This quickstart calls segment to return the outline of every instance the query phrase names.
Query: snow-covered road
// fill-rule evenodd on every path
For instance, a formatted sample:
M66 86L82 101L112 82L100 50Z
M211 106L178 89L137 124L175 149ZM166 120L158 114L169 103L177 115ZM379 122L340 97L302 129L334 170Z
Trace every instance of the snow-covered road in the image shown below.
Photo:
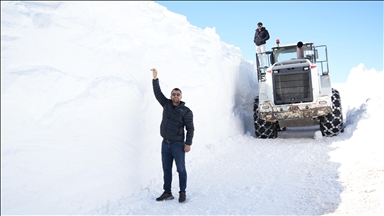
M330 145L336 139L313 139L316 130L310 129L304 134L312 136L293 139L288 137L303 133L290 128L286 131L281 133L281 138L273 140L259 140L250 135L232 137L227 140L221 140L222 146L215 146L214 148L226 148L209 160L203 159L195 164L188 164L191 168L188 173L187 204L178 204L177 199L160 203L153 200L162 193L161 188L162 184L160 180L138 194L122 199L117 203L110 203L107 207L89 212L91 214L160 214L164 215L171 214L245 214L250 214L319 215L334 212L340 203L340 193L344 190L339 180L338 170L340 163L330 162L329 153L336 149ZM175 177L173 184L174 195L178 196L178 181ZM174 176L178 177L175 170Z

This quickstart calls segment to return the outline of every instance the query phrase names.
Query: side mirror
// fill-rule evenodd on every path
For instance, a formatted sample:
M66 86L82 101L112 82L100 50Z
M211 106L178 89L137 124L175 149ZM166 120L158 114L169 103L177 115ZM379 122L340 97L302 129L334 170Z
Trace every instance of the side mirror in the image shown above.
M315 53L315 59L318 59L318 50L316 48Z

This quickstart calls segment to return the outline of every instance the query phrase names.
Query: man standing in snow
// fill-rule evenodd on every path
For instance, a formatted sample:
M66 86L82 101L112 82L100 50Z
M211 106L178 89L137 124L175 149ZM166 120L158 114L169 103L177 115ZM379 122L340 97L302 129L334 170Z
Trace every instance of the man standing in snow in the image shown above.
M153 75L153 80L152 80L154 95L163 108L163 116L160 127L160 133L163 138L161 151L164 183L163 187L164 191L162 195L155 200L160 201L169 200L174 198L171 192L172 172L173 160L175 160L176 165L179 176L179 184L180 188L179 195L179 202L185 202L186 198L186 192L187 174L185 164L185 153L190 151L194 133L193 114L189 108L185 106L185 102L181 101L182 97L181 89L175 88L171 91L170 99L166 98L160 89L159 80L157 77L157 70L155 68L151 69ZM187 129L186 138L185 140L184 126Z
M258 27L255 31L254 40L255 45L256 43L256 52L258 53L257 57L258 55L259 66L262 66L261 58L260 55L266 51L266 41L270 38L269 33L260 21L257 25L258 25ZM268 65L267 64L267 59L265 54L262 54L264 58L264 66Z

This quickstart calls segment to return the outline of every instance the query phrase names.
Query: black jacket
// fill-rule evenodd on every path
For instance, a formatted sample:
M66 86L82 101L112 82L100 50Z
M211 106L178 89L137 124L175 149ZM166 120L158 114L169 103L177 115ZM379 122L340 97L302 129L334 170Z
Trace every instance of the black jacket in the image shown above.
M157 79L152 82L153 86L153 90L156 98L163 108L163 116L160 127L160 133L163 138L174 141L184 141L185 137L184 129L184 125L187 131L185 144L191 145L194 133L193 114L189 108L185 106L185 102L181 101L179 106L175 107L172 103L172 100L165 97L160 88L159 79Z
M258 46L264 44L266 44L266 42L270 37L268 31L264 28L266 27L262 27L260 31L257 28L255 31L254 39L254 43Z

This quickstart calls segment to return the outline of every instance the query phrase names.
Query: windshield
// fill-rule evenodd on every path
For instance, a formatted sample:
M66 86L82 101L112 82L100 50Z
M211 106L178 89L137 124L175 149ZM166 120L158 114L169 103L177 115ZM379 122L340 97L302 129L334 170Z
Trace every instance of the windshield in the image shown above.
M288 60L292 60L297 59L297 50L296 46L293 46L289 47L281 47L278 49L274 51L274 56L275 62L278 62ZM311 55L312 57L313 53L311 50L311 46L303 46L304 54L304 58L306 58L312 61Z

